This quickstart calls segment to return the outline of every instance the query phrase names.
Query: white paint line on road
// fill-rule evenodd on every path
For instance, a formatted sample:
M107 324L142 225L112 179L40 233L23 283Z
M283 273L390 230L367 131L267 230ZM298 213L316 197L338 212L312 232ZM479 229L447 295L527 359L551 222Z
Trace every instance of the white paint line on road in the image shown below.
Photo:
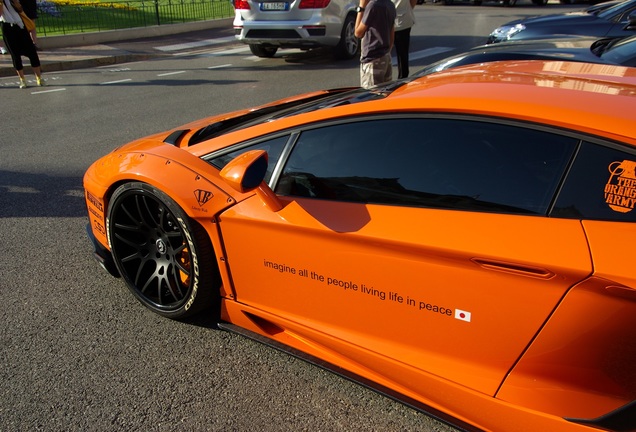
M160 77L174 75L181 74L187 72L184 70L180 71L177 71L165 73L159 74L156 76Z
M187 43L180 44L170 45L159 47L153 47L160 51L168 52L175 51L184 50L206 46L216 45L229 42L235 41L237 39L233 36L228 37L215 39L210 39L199 41Z
M224 65L213 66L206 68L209 69L218 69L227 67L231 67L233 65L231 64L222 64Z
M57 92L66 90L66 88L53 88L55 89L50 89L39 91L30 92L32 93L30 94L39 94Z
M200 57L215 57L227 55L231 55L241 53L247 52L249 51L249 47L245 46L247 47L243 47L237 48L224 50L210 53L205 53L200 55Z
M434 47L428 48L423 50L411 52L409 54L409 62L420 59L435 55L449 51L453 50L453 48L447 47ZM397 57L393 56L392 59L392 66L398 66Z
M115 84L125 82L132 81L132 79L122 79L124 80L120 80L107 82L100 83L100 85L104 85Z

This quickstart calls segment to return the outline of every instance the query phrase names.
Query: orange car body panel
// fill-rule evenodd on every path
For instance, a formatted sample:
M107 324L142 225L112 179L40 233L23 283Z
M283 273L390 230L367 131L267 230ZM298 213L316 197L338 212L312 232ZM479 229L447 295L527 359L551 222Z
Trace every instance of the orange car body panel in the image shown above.
M314 121L401 112L459 113L534 122L635 145L636 69L562 62L503 62L448 70L404 85L387 98L309 112L234 131L188 148L185 143L199 128L249 110L204 119L179 128L186 131L174 146L162 142L173 130L139 140L102 158L87 171L84 180L92 230L99 242L107 249L106 217L110 193L124 181L144 181L162 190L209 232L222 278L222 319L327 362L484 430L571 431L594 430L563 418L595 418L636 399L632 359L636 358L636 283L631 246L636 243L636 229L633 224L348 203L279 197L282 208L273 212L255 192L240 193L225 183L215 168L199 158L231 144ZM210 193L203 204L196 190Z
M506 374L569 287L588 276L593 271L579 221L563 220L556 224L543 218L529 217L512 218L505 215L341 203L329 203L295 199L276 214L263 208L255 196L231 208L220 217L220 224L238 301L277 315L285 316L307 327L317 328L334 337L385 355L412 367L428 371L493 396ZM471 314L470 323L454 318L457 309ZM349 214L347 220L329 221L329 214ZM480 229L465 223L469 217ZM378 318L400 316L398 321ZM509 255L520 258L511 263ZM392 224L399 216L400 224Z

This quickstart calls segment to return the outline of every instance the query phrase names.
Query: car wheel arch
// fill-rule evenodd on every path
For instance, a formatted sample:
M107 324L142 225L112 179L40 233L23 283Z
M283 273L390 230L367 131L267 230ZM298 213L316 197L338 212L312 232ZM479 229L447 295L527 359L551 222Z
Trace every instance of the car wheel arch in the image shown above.
M110 195L106 216L107 236L111 254L118 271L128 288L143 305L159 315L173 319L182 319L211 308L216 317L220 315L220 300L223 281L217 261L216 249L207 229L195 219L189 216L179 204L164 192L148 183L133 180L120 182Z

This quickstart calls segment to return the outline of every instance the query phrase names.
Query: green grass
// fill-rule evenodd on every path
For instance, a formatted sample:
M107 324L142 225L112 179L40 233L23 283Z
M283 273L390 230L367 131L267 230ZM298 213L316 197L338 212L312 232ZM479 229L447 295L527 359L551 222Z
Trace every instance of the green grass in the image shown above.
M111 1L48 0L39 3L39 14L37 22L38 32L43 36L112 30L159 25L165 25L188 22L232 17L234 12L229 0L155 0Z

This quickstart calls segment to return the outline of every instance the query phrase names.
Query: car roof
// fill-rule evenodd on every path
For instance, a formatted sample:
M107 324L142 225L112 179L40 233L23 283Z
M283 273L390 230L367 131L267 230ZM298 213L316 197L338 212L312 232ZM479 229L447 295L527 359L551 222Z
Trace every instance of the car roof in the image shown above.
M432 110L507 117L569 128L588 133L609 137L626 142L636 143L636 68L619 66L576 62L531 60L527 61L501 61L457 67L415 79L397 90L383 103L403 109L428 107Z

